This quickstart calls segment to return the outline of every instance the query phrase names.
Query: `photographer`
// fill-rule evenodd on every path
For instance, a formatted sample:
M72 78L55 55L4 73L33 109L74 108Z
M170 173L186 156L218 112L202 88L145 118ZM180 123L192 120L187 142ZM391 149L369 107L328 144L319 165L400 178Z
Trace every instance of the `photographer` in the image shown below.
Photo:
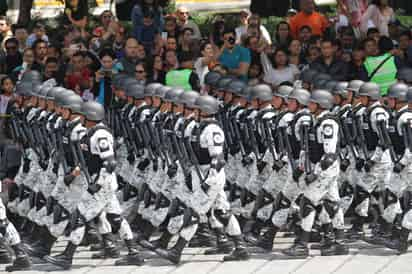
M101 62L101 67L95 74L95 80L92 87L91 91L97 99L97 101L105 106L105 108L109 108L112 104L113 100L112 83L112 76L118 72L113 68L115 57L115 55L112 49L103 49L99 55Z
M251 55L249 49L243 47L239 45L236 45L236 32L232 29L225 29L223 36L224 42L217 56L218 61L225 67L229 68L229 73L240 78L241 79L246 81L251 60Z

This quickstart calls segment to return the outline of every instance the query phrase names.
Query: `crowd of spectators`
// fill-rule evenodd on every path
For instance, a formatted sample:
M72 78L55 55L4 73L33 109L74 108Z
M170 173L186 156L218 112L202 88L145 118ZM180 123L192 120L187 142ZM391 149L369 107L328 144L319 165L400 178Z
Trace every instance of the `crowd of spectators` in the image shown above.
M79 93L86 100L97 100L107 106L112 103L111 80L116 73L124 73L136 78L141 84L156 82L205 92L204 77L211 70L232 75L253 84L265 82L275 87L285 83L293 83L304 69L309 68L329 74L337 81L357 79L367 80L368 76L365 60L369 57L389 54L395 58L397 68L412 65L411 30L402 26L385 0L375 0L367 5L357 25L352 24L352 18L345 18L344 12L331 19L317 11L313 0L300 0L300 11L291 11L272 29L266 27L258 15L245 10L239 11L237 26L228 26L223 16L216 16L207 33L202 33L186 7L179 7L172 13L166 14L156 0L138 0L131 11L131 27L127 27L108 10L101 13L97 26L91 28L86 0L66 0L63 20L57 29L49 30L40 22L29 28L11 23L6 17L0 17L1 52L0 57L0 74L7 76L1 81L2 97L10 95L10 87L16 83L25 71L34 70L41 72L45 80L53 78L60 84Z

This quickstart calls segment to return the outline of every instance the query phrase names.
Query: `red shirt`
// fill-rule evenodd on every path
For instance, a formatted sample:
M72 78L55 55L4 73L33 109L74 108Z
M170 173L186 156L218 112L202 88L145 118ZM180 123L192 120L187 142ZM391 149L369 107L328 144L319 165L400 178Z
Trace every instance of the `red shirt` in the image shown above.
M329 23L325 16L317 12L313 12L313 13L309 15L303 12L299 12L299 13L292 17L289 22L293 38L298 38L298 34L301 27L306 26L308 26L312 28L312 34L314 35L318 35L323 36L323 34L329 25Z
M67 75L66 78L67 88L73 90L75 90L76 86L79 86L81 90L88 88L91 77L91 73L89 69L88 68L84 68L79 74L77 73L72 73Z

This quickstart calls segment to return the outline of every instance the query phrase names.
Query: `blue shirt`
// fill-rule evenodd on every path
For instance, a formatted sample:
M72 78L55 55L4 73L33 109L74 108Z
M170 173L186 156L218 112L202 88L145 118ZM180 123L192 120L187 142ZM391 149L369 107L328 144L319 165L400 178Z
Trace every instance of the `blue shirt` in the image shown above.
M251 55L249 49L243 47L238 45L237 45L233 48L232 52L225 48L219 59L219 61L221 64L229 69L235 69L239 68L240 63L246 63L250 64L251 62ZM243 76L247 78L247 75Z

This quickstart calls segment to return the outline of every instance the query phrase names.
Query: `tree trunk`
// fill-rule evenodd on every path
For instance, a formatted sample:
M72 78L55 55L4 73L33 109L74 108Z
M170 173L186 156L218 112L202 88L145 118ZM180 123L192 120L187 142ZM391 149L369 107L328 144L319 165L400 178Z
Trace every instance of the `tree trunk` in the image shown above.
M33 0L20 0L19 14L17 23L22 25L27 26L30 21L31 17L31 11L33 4Z

